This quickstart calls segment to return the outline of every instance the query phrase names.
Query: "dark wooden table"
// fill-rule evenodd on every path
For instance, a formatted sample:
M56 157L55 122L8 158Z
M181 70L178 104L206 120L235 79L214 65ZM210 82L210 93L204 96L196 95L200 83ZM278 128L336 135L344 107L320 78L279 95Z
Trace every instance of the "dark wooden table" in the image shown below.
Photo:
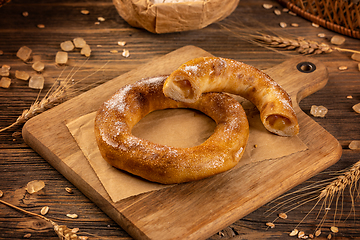
M29 46L33 51L34 59L40 58L46 67L42 74L45 78L45 86L38 98L43 98L54 82L72 69L77 69L74 77L74 86L68 97L73 97L131 70L149 61L186 45L195 45L217 56L236 59L263 69L269 68L300 54L292 50L275 50L250 41L249 35L260 32L295 38L299 37L327 43L335 33L323 28L314 28L309 21L299 17L284 13L278 16L273 13L274 8L283 9L276 1L266 1L274 5L273 10L267 10L262 7L263 1L241 0L233 14L221 22L213 24L201 30L159 35L131 27L118 14L111 0L93 1L80 0L74 1L41 0L35 1L14 0L0 8L0 49L3 53L0 57L0 66L9 64L12 83L8 89L0 88L0 128L5 127L13 123L37 98L40 91L28 88L27 82L15 79L15 70L33 72L30 63L25 63L16 57L16 53L21 46ZM31 212L39 213L42 206L49 206L51 211L45 216L57 223L78 229L91 239L131 239L131 237L66 179L25 143L21 136L22 125L17 125L0 133L0 189L4 194L0 199ZM304 99L300 103L301 108L339 141L343 149L343 155L337 164L295 188L300 189L315 183L327 181L359 160L359 151L349 149L348 145L353 140L360 140L360 115L352 111L352 106L360 102L360 73L356 62L350 59L351 52L336 52L311 56L321 61L329 68L329 82L324 88ZM275 203L264 206L227 227L208 239L290 239L289 234L314 206L315 202L309 202L290 211L286 220L277 220L275 228L268 228L265 223L274 221L281 209L268 217L267 212ZM58 239L51 224L44 220L24 213L4 205L0 203L0 239L21 239L30 235L30 239ZM358 184L353 186L355 202L351 201L348 187L339 199L337 208L333 205L327 216L320 239L327 239L335 214L342 219L335 224L339 229L338 234L331 234L338 239L349 239L360 238L360 224ZM92 49L92 54L89 60L76 51L70 53L67 70L56 65L54 61L56 52L60 50L60 43L80 36L85 39ZM314 210L297 228L305 232L307 236L315 231L319 221ZM44 181L46 185L45 189L34 195L26 194L25 189L26 184L35 179ZM311 105L325 105L329 110L325 118L316 118L310 115ZM360 51L360 41L346 36L346 42L340 47ZM64 215L67 211L77 212L81 217L72 220ZM123 48L129 49L130 55L127 59L121 55ZM279 22L286 22L289 27L283 28L279 27ZM319 39L317 33L326 33L326 38ZM119 46L117 41L123 41L127 43L125 47ZM98 17L102 17L106 20L97 25ZM66 186L73 190L72 195L65 191ZM294 195L284 195L283 201L289 199ZM90 10L88 15L80 13L84 9ZM348 66L347 70L340 71L339 66ZM290 23L298 23L299 27L291 27ZM43 24L46 28L39 28L38 24ZM28 12L28 16L24 17L23 12ZM288 193L295 193L294 189Z

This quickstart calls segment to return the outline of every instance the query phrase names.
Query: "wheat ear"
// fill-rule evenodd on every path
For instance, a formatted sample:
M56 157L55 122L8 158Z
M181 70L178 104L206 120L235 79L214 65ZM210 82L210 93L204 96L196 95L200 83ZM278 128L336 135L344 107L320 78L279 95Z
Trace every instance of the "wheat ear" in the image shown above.
M60 240L80 240L83 238L76 235L78 234L75 234L73 229L71 229L64 225L59 225L50 219L38 214L25 210L7 202L2 200L0 200L0 204L1 203L19 211L27 214L33 216L40 218L46 221L51 223L53 226L54 230L58 236Z
M345 190L349 187L350 196L351 196L352 207L348 216L345 220L350 216L351 212L355 212L355 200L359 195L355 197L355 193L358 189L357 188L360 177L360 161L358 161L340 175L334 178L322 181L317 184L315 183L296 191L286 195L288 198L290 195L290 199L278 204L267 211L273 213L282 208L291 207L284 212L287 213L309 202L316 201L315 205L310 210L296 226L294 230L298 229L301 224L318 205L322 204L316 218L320 216L321 212L325 212L315 230L315 236L322 232L321 231L332 205L335 201L334 223L330 230L334 232L338 231L336 224L336 218L338 211L340 197L343 196ZM340 217L342 215L343 211L341 207ZM279 219L278 217L271 223L273 223ZM284 198L284 196L279 198L279 199ZM291 195L296 195L292 197Z

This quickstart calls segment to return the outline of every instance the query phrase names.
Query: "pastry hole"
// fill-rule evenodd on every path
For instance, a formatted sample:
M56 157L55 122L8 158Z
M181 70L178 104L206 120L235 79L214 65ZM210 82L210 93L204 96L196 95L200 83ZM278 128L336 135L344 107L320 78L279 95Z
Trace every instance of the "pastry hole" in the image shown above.
M166 109L164 110L157 110L148 114L137 123L132 130L132 134L137 137L162 145L174 147L182 147L182 148L198 146L207 140L214 132L217 125L215 121L205 114L199 111L191 109Z

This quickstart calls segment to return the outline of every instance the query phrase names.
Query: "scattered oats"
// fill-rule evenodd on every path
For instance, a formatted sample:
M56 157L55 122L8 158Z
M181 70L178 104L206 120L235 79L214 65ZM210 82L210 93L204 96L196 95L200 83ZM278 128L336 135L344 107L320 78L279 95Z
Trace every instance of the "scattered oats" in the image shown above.
M100 22L104 22L105 20L106 19L102 17L98 17L98 21Z
M55 57L55 60L56 64L63 65L67 63L68 61L68 53L66 52L58 51Z
M296 236L298 234L298 230L296 229L292 230L292 232L288 235L291 236Z
M360 103L357 104L352 107L355 112L360 113Z
M351 57L353 60L360 62L360 53L353 53Z
M16 56L25 62L29 60L32 52L32 48L31 50L30 48L26 46L22 46L17 52Z
M281 11L279 9L275 9L274 12L275 15L281 15Z
M314 235L313 234L309 234L309 238L313 239L314 237Z
M338 45L342 45L345 41L346 40L345 37L338 35L336 35L332 37L330 41L331 41L332 44Z
M327 237L328 240L329 240L333 237L332 236L330 233Z
M45 183L43 181L39 180L33 180L35 181L31 181L27 184L26 189L26 191L31 194L39 191L45 187Z
M4 64L2 67L2 69L9 71L11 68L9 65Z
M126 44L126 42L124 41L118 41L118 45L121 46L125 46Z
M312 22L312 26L316 28L319 28L319 24L313 23Z
M266 9L270 9L274 6L271 4L264 3L262 6L264 6L262 7Z
M299 27L299 24L297 23L291 23L291 26L294 27Z
M84 236L78 236L79 240L88 240L89 238L90 237Z
M354 150L360 150L360 140L354 140L352 141L351 141L349 145L349 149Z
M29 81L29 87L33 89L43 89L44 85L44 81L45 81L44 77L40 75L35 75L31 77Z
M45 25L43 24L39 24L36 26L40 29L44 29L45 27Z
M282 11L287 13L288 11L289 13L289 9L287 8L283 8Z
M4 54L3 50L0 50L0 55L3 55Z
M9 88L11 84L11 79L7 77L2 77L0 80L0 87L3 88Z
M82 48L86 45L86 41L82 38L80 37L76 37L78 38L74 38L73 41L74 44L76 48Z
M288 13L293 16L297 16L297 14L291 11L288 12Z
M126 58L130 56L130 54L128 50L124 49L123 48L122 56L126 57Z
M97 25L100 25L100 22L96 22L93 24Z
M49 207L48 206L44 206L40 211L41 215L46 215L48 213L49 209Z
M332 209L328 207L324 209L327 211L330 211Z
M75 228L71 229L72 234L73 233L75 233L79 232L80 229L78 228Z
M23 238L30 238L31 237L31 233L28 233L24 235Z
M353 98L350 94L349 96L348 94L347 99L352 99Z
M3 195L3 193L0 189L0 199Z
M65 41L60 44L61 49L64 51L70 51L74 50L75 46L74 46L73 42L68 40L69 41Z
M326 34L324 33L319 33L317 36L321 38L327 37L326 36Z
M25 11L21 14L25 17L28 17L29 13L26 11Z
M341 71L347 70L349 68L346 66L340 66L338 69Z
M279 25L283 28L287 27L287 24L284 22L280 22L280 24Z
M281 219L287 219L287 214L285 213L280 213L279 216Z
M66 214L66 216L73 219L78 218L78 215L76 214Z
M315 237L317 237L321 235L321 230L320 229L315 232Z
M80 11L82 12L81 13L85 15L88 15L89 14L89 10L84 9Z
M67 188L66 186L65 191L71 194L73 193L72 189L68 187Z
M305 236L305 233L302 231L301 230L298 234L298 238L301 238Z
M271 228L274 228L275 226L275 224L271 222L267 222L266 225L267 226Z
M326 113L327 115L328 109L326 107L322 106L320 106L312 105L311 107L310 114L311 114L315 117L325 117Z
M98 44L97 47L102 47L102 45Z
M32 67L35 71L39 72L43 71L45 67L44 63L40 62L41 61L37 61L33 63Z
M339 229L338 231L338 227L334 226L333 226L329 229L334 233L338 233Z
M112 50L109 52L114 53L118 53L118 50Z
M85 57L90 57L91 53L91 49L89 45L86 44L81 50L81 54L87 56Z
M26 81L29 80L30 77L28 73L24 71L22 71L16 70L15 73L15 77L18 79Z

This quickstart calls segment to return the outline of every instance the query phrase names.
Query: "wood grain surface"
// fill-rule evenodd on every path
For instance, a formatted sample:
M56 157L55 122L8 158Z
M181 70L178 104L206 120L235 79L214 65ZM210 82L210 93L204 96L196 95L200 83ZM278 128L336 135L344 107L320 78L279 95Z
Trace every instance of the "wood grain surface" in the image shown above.
M98 1L58 1L44 0L33 2L13 0L0 8L0 49L3 53L0 57L0 65L11 65L11 77L13 81L9 89L0 88L0 118L1 128L10 125L36 100L39 92L28 87L26 82L14 78L14 70L24 70L32 73L31 63L24 63L16 57L16 52L21 46L25 45L33 49L33 55L40 58L47 65L43 73L46 80L44 89L40 94L41 99L56 80L68 76L73 68L77 69L72 77L74 81L72 92L68 91L68 99L72 99L82 93L128 72L156 58L188 45L196 46L216 56L231 58L245 62L261 69L269 69L287 60L301 55L295 51L287 51L271 48L249 41L248 34L261 32L296 38L300 37L328 43L330 38L336 34L326 29L313 27L307 20L284 13L278 16L262 7L263 1L242 0L233 14L224 20L200 30L160 35L152 34L140 29L130 27L117 13L115 8L110 0ZM0 189L4 194L1 199L33 212L39 212L44 205L51 206L47 216L60 224L78 228L91 239L132 239L127 233L69 181L25 143L21 136L22 124L0 133L0 170L1 174ZM314 183L330 179L335 171L341 171L359 161L358 151L348 149L348 144L353 140L359 140L359 115L354 112L351 107L360 101L359 89L360 85L357 63L350 58L351 53L334 51L334 53L311 56L328 67L329 79L325 87L300 101L299 106L304 113L337 139L342 147L343 153L341 159L334 165L290 191L291 192ZM270 216L264 213L273 205L264 205L239 219L234 216L229 216L228 226L224 221L223 229L208 239L293 239L287 235L302 220L298 228L309 234L313 232L319 222L315 211L302 221L315 203L309 202L288 213L288 219L276 221L276 228L268 229L265 223L276 219L276 213ZM31 233L31 239L58 239L51 225L40 219L23 214L4 205L0 205L0 239L22 239L25 234ZM345 190L342 211L335 213L343 219L336 224L339 228L339 233L335 234L336 239L354 239L359 236L359 202L355 200L355 212L351 207L350 195ZM71 52L69 64L66 68L54 65L55 53L60 50L59 43L81 36L92 46L92 56L88 60L77 51ZM35 179L44 180L47 186L39 194L27 195L24 188L28 182ZM312 104L325 106L330 110L325 118L315 118L309 114ZM325 239L330 232L329 227L334 221L335 211L330 211L320 239ZM346 42L341 47L360 51L359 40L346 37ZM130 50L130 57L125 58L120 55L123 48ZM68 219L65 213L78 213L79 219ZM279 28L280 21L288 22L288 28ZM317 33L325 33L327 37L323 40L317 37ZM275 1L267 1L279 9L283 8ZM126 41L127 45L123 47L117 45L117 41ZM66 193L64 187L72 187L73 194ZM90 15L84 15L79 12L83 9L89 10ZM99 24L95 24L100 16L107 19ZM348 66L347 71L339 71L338 66ZM46 28L38 29L37 24L44 24ZM299 27L290 27L290 23L298 23ZM27 18L21 15L26 11L30 14ZM110 52L117 49L118 53ZM291 198L283 195L284 199Z

